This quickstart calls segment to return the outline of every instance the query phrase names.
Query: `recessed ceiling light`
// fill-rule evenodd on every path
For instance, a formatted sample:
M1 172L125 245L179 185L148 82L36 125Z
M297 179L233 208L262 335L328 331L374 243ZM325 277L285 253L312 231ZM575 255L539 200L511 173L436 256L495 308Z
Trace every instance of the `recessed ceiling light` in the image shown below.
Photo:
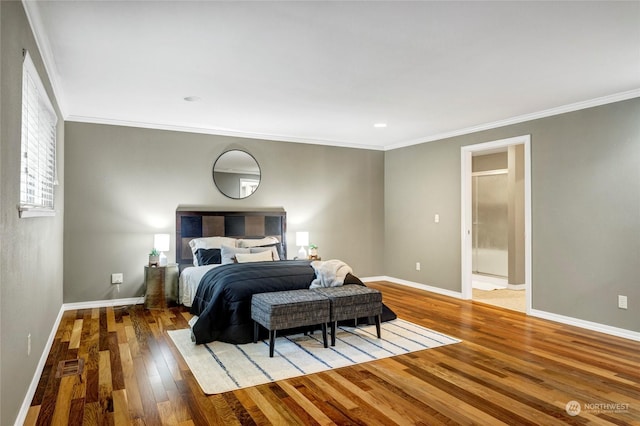
M190 102L197 102L201 100L201 98L197 96L188 96L184 98L185 101Z
M383 122L379 123L375 123L374 126L376 128L385 128L387 127L387 123L382 123Z

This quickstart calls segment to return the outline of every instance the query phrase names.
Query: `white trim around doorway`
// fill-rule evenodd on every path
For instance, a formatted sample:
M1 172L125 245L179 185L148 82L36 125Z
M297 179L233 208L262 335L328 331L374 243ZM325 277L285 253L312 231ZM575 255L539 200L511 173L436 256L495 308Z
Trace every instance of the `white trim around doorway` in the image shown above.
M461 147L461 255L462 299L472 299L472 208L472 186L472 157L474 153L508 147L512 145L524 145L524 193L525 261L525 283L524 287L526 292L526 313L530 315L532 308L531 255L532 251L531 242L531 135L525 135Z

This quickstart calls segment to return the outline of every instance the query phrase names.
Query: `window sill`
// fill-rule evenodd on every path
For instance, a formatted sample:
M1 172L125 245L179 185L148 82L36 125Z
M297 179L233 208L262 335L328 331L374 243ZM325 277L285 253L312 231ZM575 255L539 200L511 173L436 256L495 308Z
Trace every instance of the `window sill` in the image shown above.
M20 218L39 217L50 217L55 216L56 213L54 209L41 208L35 207L22 206L18 206L19 216Z

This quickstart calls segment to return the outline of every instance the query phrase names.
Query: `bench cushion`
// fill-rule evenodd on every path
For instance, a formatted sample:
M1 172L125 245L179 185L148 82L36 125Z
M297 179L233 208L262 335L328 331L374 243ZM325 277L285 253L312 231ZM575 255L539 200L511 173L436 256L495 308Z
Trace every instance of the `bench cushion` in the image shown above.
M312 290L330 299L331 303L330 321L339 321L364 317L380 315L382 311L382 295L380 291L359 285L352 284L328 288L316 288Z
M326 297L307 289L296 290L253 294L252 299L251 315L253 320L269 330L278 330L323 323L327 322L330 314L330 302Z

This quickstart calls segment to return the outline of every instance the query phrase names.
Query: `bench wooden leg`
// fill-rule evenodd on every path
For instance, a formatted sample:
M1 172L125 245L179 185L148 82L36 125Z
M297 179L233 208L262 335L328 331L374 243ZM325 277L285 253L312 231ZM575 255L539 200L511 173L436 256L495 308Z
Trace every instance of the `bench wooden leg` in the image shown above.
M375 321L377 336L379 338L381 338L381 315L379 314L375 316Z
M254 322L254 335L253 342L254 344L257 343L259 332L259 325L255 320Z
M276 330L270 330L269 332L270 336L269 347L269 356L272 358L274 355L275 340L276 334Z
M337 325L336 327L337 321L332 321L331 324L331 346L335 346L336 342L336 335Z
M324 348L328 348L327 329L327 325L326 323L322 323L322 328L323 340ZM334 336L333 334L332 336ZM333 340L333 337L332 338Z

